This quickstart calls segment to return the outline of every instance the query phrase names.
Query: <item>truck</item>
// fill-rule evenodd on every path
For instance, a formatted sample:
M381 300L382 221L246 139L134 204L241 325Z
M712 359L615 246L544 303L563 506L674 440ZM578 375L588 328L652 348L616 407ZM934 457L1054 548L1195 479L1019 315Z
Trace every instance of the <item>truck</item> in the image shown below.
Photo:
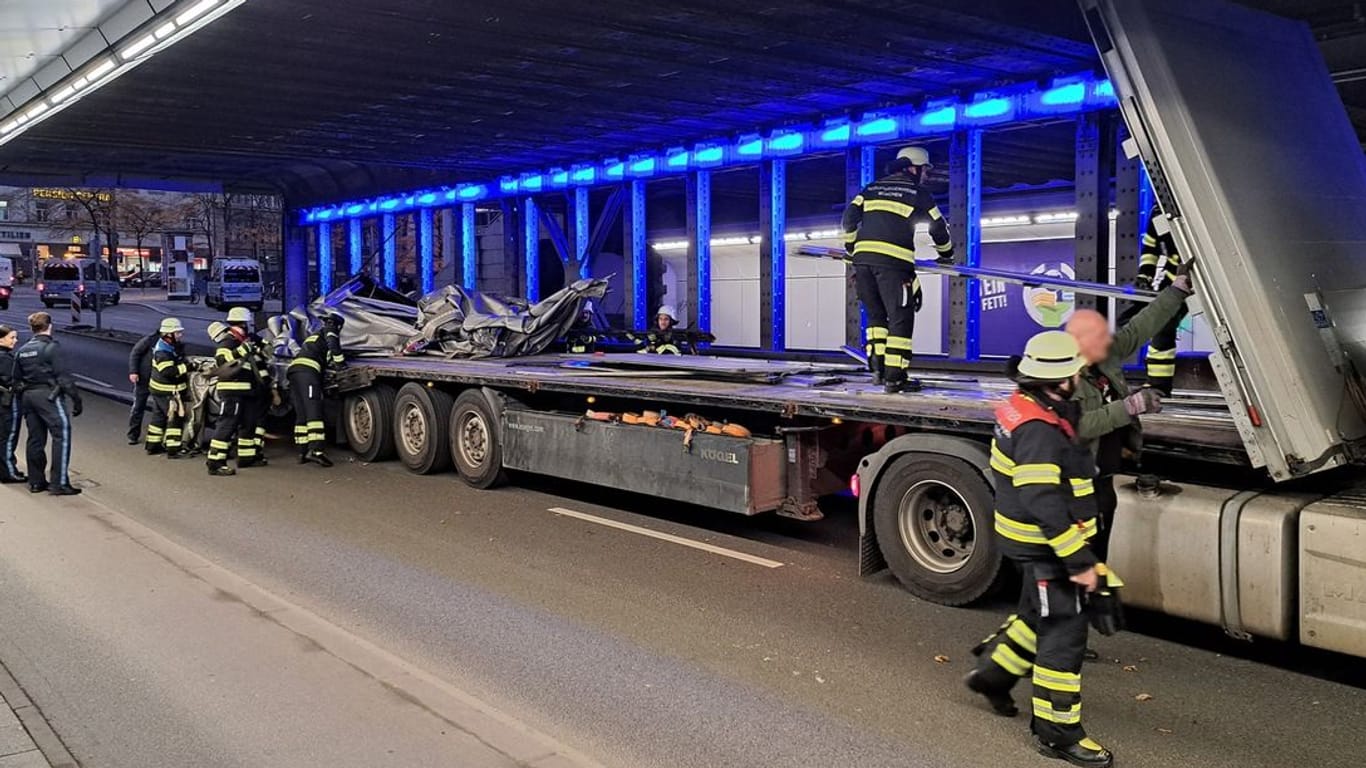
M1125 147L1143 161L1180 250L1195 260L1192 311L1208 323L1218 344L1210 356L1216 391L1179 391L1160 414L1145 416L1146 468L1161 470L1156 485L1118 478L1119 510L1110 563L1126 579L1128 603L1220 626L1238 638L1263 637L1366 657L1366 492L1358 481L1366 447L1366 390L1359 367L1366 356L1366 228L1366 159L1307 28L1269 15L1211 0L1079 0L1131 137ZM414 473L454 470L469 486L488 490L518 471L571 479L752 515L771 512L813 522L822 518L821 498L848 490L858 496L860 574L889 570L911 593L948 606L972 603L990 592L1006 573L992 530L992 477L988 467L993 408L1011 386L990 369L929 372L920 394L886 395L855 365L754 358L544 354L514 359L358 358L342 375L337 430L366 462L395 457Z

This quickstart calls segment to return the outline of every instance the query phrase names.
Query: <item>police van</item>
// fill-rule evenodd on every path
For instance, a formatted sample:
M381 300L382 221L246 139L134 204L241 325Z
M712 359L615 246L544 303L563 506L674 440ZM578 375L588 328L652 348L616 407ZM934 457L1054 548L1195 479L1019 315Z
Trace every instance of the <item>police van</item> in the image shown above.
M8 310L10 299L13 288L13 282L14 262L9 256L0 255L0 310Z
M219 259L214 261L206 284L205 303L210 307L220 309L240 306L256 311L262 309L264 294L260 263L252 259Z
M73 297L78 299L82 307L95 307L97 296L102 296L102 305L109 306L117 305L122 297L117 272L103 259L83 258L70 259L50 259L42 263L39 269L37 288L40 298L45 306L51 308L59 304L69 303Z

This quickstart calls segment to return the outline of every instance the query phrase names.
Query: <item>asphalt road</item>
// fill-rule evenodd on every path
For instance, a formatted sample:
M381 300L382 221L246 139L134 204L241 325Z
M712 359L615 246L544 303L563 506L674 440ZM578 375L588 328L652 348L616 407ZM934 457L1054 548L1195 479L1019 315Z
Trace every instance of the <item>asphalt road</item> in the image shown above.
M154 330L163 317L174 316L182 320L186 328L186 338L189 343L210 344L206 329L210 322L221 319L223 313L201 305L191 305L182 301L168 301L164 291L134 289L124 289L121 304L102 310L101 325L104 329L144 335ZM0 310L0 322L21 329L27 328L25 319L29 313L40 310L49 311L59 329L72 326L69 305L60 305L50 308L44 307L31 284L16 287L8 310ZM85 309L81 314L81 325L93 327L97 322L93 309Z
M331 471L290 463L286 446L273 446L274 465L232 478L209 478L197 462L170 464L121 444L123 407L91 397L86 414L76 423L75 473L88 501L114 509L250 583L291 600L371 644L611 766L990 766L1007 768L1048 765L1029 748L1025 721L994 718L960 686L971 644L994 628L1007 606L954 610L916 601L885 577L863 581L855 575L855 526L847 508L814 525L770 517L748 519L590 488L526 479L527 486L476 493L448 475L417 478L393 463L368 465L344 459ZM32 585L57 580L70 563L27 548L4 556L2 588L13 593L0 610L5 659L33 695L84 765L270 765L246 722L268 702L271 720L295 717L309 737L355 704L306 674L267 692L224 684L211 712L194 707L181 678L222 650L181 645L151 650L101 640L117 633L120 560L109 562L108 600L29 594ZM1124 767L1356 765L1366 748L1366 734L1349 725L1366 717L1366 691L1334 680L1350 679L1360 662L1275 649L1276 667L1219 653L1243 647L1211 641L1212 631L1157 622L1153 629L1184 642L1131 633L1096 642L1106 659L1085 669L1089 730L1117 752ZM172 613L161 618L170 633L197 617ZM129 601L146 597L137 578L128 577ZM129 668L140 670L133 687L118 684ZM128 739L129 727L147 728L144 740ZM291 765L329 765L296 756ZM721 553L685 546L687 542L728 550ZM117 713L98 705L112 695ZM679 537L663 541L640 530Z

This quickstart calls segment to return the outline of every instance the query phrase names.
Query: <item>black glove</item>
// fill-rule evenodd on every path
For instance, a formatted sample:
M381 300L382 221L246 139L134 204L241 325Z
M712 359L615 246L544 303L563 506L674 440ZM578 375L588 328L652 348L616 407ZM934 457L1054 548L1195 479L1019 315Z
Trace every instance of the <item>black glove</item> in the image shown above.
M921 310L923 303L923 292L917 280L914 290L913 303L913 308L915 312L919 312Z
M79 417L83 412L83 400L78 396L72 396L72 417Z
M1100 564L1095 567L1101 582L1095 592L1085 593L1085 609L1091 624L1100 634L1107 636L1113 635L1126 628L1123 607L1119 594L1123 584L1122 580L1104 564Z

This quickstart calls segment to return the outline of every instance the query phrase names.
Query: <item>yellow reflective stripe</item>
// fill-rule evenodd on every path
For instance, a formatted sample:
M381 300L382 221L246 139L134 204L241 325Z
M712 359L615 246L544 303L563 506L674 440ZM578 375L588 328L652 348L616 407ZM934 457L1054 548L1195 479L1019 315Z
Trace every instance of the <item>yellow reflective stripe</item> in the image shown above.
M913 343L911 338L891 335L886 338L886 348L908 352L913 350Z
M935 250L941 253L947 253L953 251L953 246L952 241L949 241L942 244L934 244Z
M856 243L858 236L858 229L853 231L844 233L843 240L844 244Z
M875 212L882 212L891 213L906 218L910 218L914 211L914 207L907 204L889 200L872 200L865 203L863 207L864 211L868 213Z
M1061 484L1061 468L1055 464L1018 464L1013 475L1013 485L1017 487L1033 484Z
M1143 236L1142 241L1143 246L1151 248L1156 248L1159 243L1158 239L1153 235L1145 233Z
M931 219L938 220L943 218L942 213L936 204L929 210L928 214Z
M345 362L344 356L340 354L334 354L329 356L332 363L339 365Z
M883 241L863 240L855 244L854 254L868 253L881 255L913 262L915 261L914 250Z
M1175 360L1177 356L1177 351L1175 348L1169 349L1158 349L1150 347L1147 356L1147 360L1158 360L1160 361Z
M322 366L316 361L310 358L304 357L297 357L290 363L290 367L307 367L317 371L321 372Z
M1015 462L1007 456L1000 449L996 441L994 439L991 444L991 458L990 467L1005 476L1011 476L1014 472Z
M1147 367L1147 372L1150 377L1159 378L1174 378L1176 373L1176 366L1169 364L1149 364Z
M157 371L161 371L176 364L174 360L154 361L152 363L152 367Z
M1056 710L1049 701L1035 697L1032 700L1034 716L1042 720L1063 725L1076 725L1081 723L1081 705L1078 704L1066 710Z
M1098 523L1096 518L1091 518L1078 524L1084 538L1089 539L1095 536L1099 532Z
M1032 681L1034 685L1050 690L1065 693L1081 693L1081 674L1055 670L1035 665Z
M869 341L876 341L882 339L887 339L889 335L889 330L884 327L877 327L869 326L865 332L865 338Z
M1070 481L1072 488L1072 493L1075 498L1081 498L1093 495L1095 491L1092 479L1080 479L1072 478Z
M149 389L156 392L171 393L177 393L185 391L188 385L184 384L165 384L154 380L149 384Z
M998 644L992 654L991 660L1007 671L1018 677L1023 677L1029 674L1032 664L1019 656L1015 651L1005 644Z
M909 368L909 359L889 351L885 351L884 365L889 368Z
M1086 540L1081 531L1075 527L1070 527L1062 533L1048 540L1048 544L1060 558L1067 558L1081 550L1086 544Z
M221 381L217 383L217 389L224 391L247 391L252 388L252 384L248 382Z
M1015 619L1006 630L1006 636L1027 652L1032 653L1037 653L1037 634L1021 620Z
M995 529L997 533L1010 540L1024 543L1045 545L1049 542L1038 526L1013 520L996 511L995 516Z
M221 363L225 364L233 362L236 360L236 356L233 351L225 348L218 348L215 352L215 358Z
M1140 258L1140 266L1151 266L1155 267L1160 261L1160 255L1147 253L1143 253Z
M855 196L851 202L851 205L858 207L863 207L864 203L864 198L861 194L856 196Z

